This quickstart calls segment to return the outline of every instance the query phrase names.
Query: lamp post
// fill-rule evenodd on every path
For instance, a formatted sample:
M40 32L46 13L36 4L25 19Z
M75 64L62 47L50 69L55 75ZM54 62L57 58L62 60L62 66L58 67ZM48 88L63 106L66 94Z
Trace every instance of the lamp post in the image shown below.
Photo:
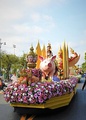
M14 54L15 56L15 51L16 45L13 45L14 50Z
M2 75L1 66L1 48L2 44L6 45L6 42L2 43L4 42L1 42L1 37L0 39L0 75Z

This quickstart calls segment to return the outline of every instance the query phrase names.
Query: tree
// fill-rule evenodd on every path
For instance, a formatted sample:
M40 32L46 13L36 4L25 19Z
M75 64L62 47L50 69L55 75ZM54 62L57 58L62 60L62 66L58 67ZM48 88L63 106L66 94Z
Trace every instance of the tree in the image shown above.
M85 61L82 65L82 69L85 73L86 71L86 63Z
M82 69L85 73L86 71L86 53L85 51L85 56L84 57L85 61L82 65Z
M85 53L85 57L84 58L86 63L86 51Z
M27 68L26 55L27 54L24 54L20 57L17 56L13 54L7 54L6 52L2 52L1 57L1 63L2 61L1 66L2 70L5 70L3 72L7 73L6 74L6 79L10 80L9 79L9 74L11 73L12 74L16 73L16 75L19 70L20 72L20 69L25 68Z
M19 59L20 65L21 63L22 68L27 68L26 56L28 56L24 53Z
M15 65L19 63L19 59L16 55L10 54L8 54L4 52L2 54L2 69L4 69L4 71L5 71L7 75L7 79L9 80L9 75L11 69L12 71L12 66L14 66L12 65L17 66Z

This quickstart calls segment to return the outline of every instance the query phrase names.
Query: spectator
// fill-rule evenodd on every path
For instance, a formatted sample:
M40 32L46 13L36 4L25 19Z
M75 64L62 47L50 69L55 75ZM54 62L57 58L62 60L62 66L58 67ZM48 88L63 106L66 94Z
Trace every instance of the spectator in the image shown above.
M84 73L85 80L83 86L82 85L82 89L83 91L86 85L86 73Z
M11 78L12 82L18 81L17 80L16 74L13 74Z
M1 78L0 79L0 90L3 90L4 87L7 87Z

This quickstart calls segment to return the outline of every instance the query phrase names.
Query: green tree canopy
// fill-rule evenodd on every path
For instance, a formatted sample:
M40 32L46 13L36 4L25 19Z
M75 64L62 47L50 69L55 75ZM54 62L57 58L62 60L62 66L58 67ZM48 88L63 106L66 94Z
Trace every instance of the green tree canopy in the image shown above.
M4 52L2 52L1 59L1 66L2 70L3 70L7 73L7 77L9 80L9 73L13 66L16 66L16 64L19 64L19 59L16 55L10 54L8 54Z
M86 71L86 53L85 51L85 56L84 57L85 61L82 65L82 69L85 73Z
M86 51L85 53L85 57L84 58L86 63Z

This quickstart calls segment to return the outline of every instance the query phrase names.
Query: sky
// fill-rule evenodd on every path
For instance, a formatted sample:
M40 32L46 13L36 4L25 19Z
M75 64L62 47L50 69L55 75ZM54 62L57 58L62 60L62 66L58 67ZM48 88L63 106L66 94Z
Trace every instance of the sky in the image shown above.
M35 49L39 40L39 42L42 49L43 45L47 46L49 42L50 43L52 47L52 51L54 55L57 55L57 53L60 47L63 43L65 41L68 46L69 50L71 46L71 48L80 55L80 59L77 64L81 65L84 61L85 63L84 57L86 50L86 0L0 0L0 38L2 43L1 48L1 50L5 51L10 54L15 54L18 56L22 56L24 52L25 53L28 53L31 46L32 45L35 51ZM15 49L14 50L13 45L17 45ZM4 45L4 42L6 42L6 45Z

